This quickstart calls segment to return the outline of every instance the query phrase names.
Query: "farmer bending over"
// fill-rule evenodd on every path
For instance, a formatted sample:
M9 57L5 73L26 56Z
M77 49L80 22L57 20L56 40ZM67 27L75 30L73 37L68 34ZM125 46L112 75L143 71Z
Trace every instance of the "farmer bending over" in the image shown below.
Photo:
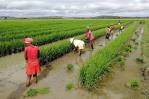
M110 28L109 25L106 29L106 39L110 39Z
M78 51L79 53L79 55L81 55L85 45L84 41L72 38L70 38L70 42L74 45L74 51Z
M31 82L31 78L33 82L33 83L37 83L37 73L41 72L40 71L40 65L38 57L39 58L40 51L39 53L39 48L36 46L35 46L32 44L33 40L32 38L25 38L24 40L25 46L26 44L25 51L25 59L27 63L26 70L27 77L26 84L27 87L30 86Z
M120 28L120 34L124 29L124 25L121 25Z

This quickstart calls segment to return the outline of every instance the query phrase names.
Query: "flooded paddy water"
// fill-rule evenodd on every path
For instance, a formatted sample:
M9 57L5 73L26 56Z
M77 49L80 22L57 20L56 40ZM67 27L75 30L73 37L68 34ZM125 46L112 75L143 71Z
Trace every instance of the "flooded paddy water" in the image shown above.
M141 74L140 67L141 64L139 64L134 60L141 55L140 45L140 42L138 47L138 48L131 53L130 54L127 59L125 63L125 70L122 71L120 67L116 66L117 65L113 66L113 70L114 72L109 74L101 81L100 82L97 89L91 92L86 90L82 88L80 88L78 80L78 75L80 71L80 66L85 63L96 50L100 48L103 48L105 44L105 37L101 37L95 41L95 48L93 51L89 49L86 49L85 53L83 53L79 58L78 54L70 53L67 54L51 62L50 62L48 66L43 68L43 72L39 76L39 81L37 85L30 87L33 88L46 87L50 90L49 94L43 95L38 95L34 97L24 97L25 94L28 89L25 88L25 65L24 54L20 53L13 55L0 58L0 96L4 99L57 99L149 99L147 98L143 98L147 96L146 95L142 95L142 89L136 89L138 90L131 89L125 86L128 80L136 78L140 79L142 81L143 78ZM73 89L69 91L66 90L66 86L69 82L74 84L74 89ZM71 63L74 67L73 71L69 72L68 73L66 66ZM143 26L140 26L140 32L139 30L140 36L140 40L138 41L141 42L141 36L143 32ZM144 89L142 85L141 88L143 88Z

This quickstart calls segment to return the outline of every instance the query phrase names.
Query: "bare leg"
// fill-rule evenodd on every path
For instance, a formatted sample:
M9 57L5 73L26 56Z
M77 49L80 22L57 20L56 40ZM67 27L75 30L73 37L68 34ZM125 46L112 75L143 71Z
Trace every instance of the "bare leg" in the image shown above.
M93 51L93 48L94 50L93 42L92 40L90 43L90 45Z
M73 53L75 53L75 47L73 50Z
M81 51L82 50L78 49L79 53L79 56L81 56Z
M33 75L33 83L36 84L37 84L38 80L37 75L37 73Z
M28 75L27 78L26 83L26 87L29 87L31 83L31 76L33 75Z
M76 46L73 50L74 54L75 53L77 52L77 48Z
M82 54L82 51L84 50L80 49L79 50L79 56L83 55Z

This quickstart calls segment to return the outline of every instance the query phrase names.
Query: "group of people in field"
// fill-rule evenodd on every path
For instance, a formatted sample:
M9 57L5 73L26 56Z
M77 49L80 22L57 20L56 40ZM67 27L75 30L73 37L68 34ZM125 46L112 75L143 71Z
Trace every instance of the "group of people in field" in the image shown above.
M39 59L40 53L40 51L38 47L34 45L33 44L33 39L31 38L26 38L24 39L25 47L25 55L24 53L26 62L27 63L26 70L27 77L26 84L27 87L31 85L32 83L36 84L38 82L37 75L41 70L40 65ZM71 45L72 43L74 46L74 51L78 51L78 52L80 56L85 48L86 43L87 45L89 45L92 50L94 49L94 37L92 32L89 26L88 28L87 26L86 31L86 35L85 33L86 37L85 35L86 38L86 42L85 41L73 38L70 38ZM115 26L113 25L111 26L106 28L106 39L110 39L110 36L114 36L113 35L116 30ZM123 29L123 27L121 27L120 32L121 31L122 31L121 29Z
M73 38L70 38L71 45L72 43L74 46L74 51L76 51L80 54L78 55L81 55L84 49L86 44L87 44L91 47L92 51L94 48L93 43L94 45L94 37L92 32L90 28L91 27L87 27L86 32L86 36L85 41L87 42L85 42L82 40L77 39Z
M115 33L116 29L115 25L114 24L112 25L107 27L106 30L106 34L105 38L109 40L113 38L113 34ZM119 33L121 33L124 29L124 25L121 25L119 22L120 26Z

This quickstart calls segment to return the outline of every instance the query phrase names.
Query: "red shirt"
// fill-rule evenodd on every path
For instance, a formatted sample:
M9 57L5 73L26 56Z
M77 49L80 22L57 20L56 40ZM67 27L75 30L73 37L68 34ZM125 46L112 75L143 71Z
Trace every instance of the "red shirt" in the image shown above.
M86 36L90 41L94 40L94 37L91 31L87 31L89 32L86 32Z
M31 75L34 74L39 73L41 69L40 70L40 66L38 58L39 48L35 46L27 46L29 47L25 47L25 50L27 61L26 71L27 75Z
M114 31L112 32L114 32L115 30L115 26L112 26L110 32Z
M25 48L26 56L28 61L38 59L38 56L39 48L35 46L29 46Z

